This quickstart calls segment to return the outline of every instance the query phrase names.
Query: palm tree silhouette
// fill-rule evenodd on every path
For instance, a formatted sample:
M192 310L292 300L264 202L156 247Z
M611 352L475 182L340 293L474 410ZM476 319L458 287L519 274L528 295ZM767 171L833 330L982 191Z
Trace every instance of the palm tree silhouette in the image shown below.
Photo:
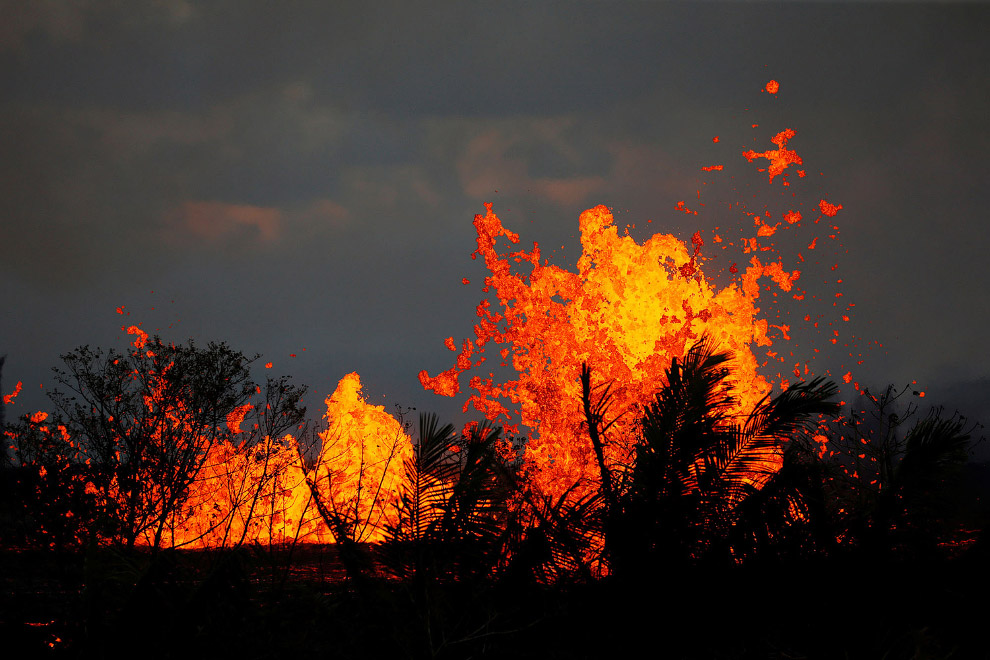
M907 429L907 423L918 410L912 403L903 411L896 408L897 400L911 389L889 386L879 395L864 389L864 398L873 408L868 417L854 416L845 422L844 434L839 435L835 444L837 465L833 497L844 513L835 524L853 545L880 560L893 554L903 559L933 557L939 552L937 548L951 533L953 519L965 496L960 479L977 424L967 427L965 418L957 414L944 418L942 408L934 408Z
M387 528L384 552L392 570L400 576L415 579L453 577L488 576L494 565L498 563L507 534L508 501L517 484L498 451L498 443L502 440L501 429L487 424L476 424L460 439L451 424L441 426L435 414L423 414L419 421L419 439L411 459L407 459L397 514L397 522Z
M615 497L606 526L606 545L612 573L619 576L706 562L739 561L744 547L731 541L739 538L739 527L765 525L765 521L752 520L745 502L770 483L780 466L787 442L815 428L822 416L835 415L840 407L830 400L838 390L834 384L821 378L795 385L775 397L766 396L742 419L731 413L738 404L730 383L729 353L719 352L713 340L703 336L680 360L674 358L664 377L666 381L643 412L633 467ZM800 498L800 490L780 497Z

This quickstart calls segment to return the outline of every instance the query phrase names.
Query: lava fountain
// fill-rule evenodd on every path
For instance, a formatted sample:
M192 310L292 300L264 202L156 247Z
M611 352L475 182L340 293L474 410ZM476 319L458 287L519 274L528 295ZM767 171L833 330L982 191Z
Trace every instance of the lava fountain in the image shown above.
M394 523L399 485L405 460L412 455L412 442L399 422L380 407L365 402L359 375L353 372L341 379L334 393L327 398L319 451L311 463L304 460L305 451L291 434L275 439L267 436L253 443L220 442L211 447L202 471L192 485L181 525L176 525L168 544L189 547L223 547L242 543L289 544L296 542L331 542L341 535L358 542L380 542L386 524ZM240 419L227 421L237 427Z
M781 226L800 224L802 214L790 209L781 214L783 223L770 224L771 212L755 217L756 235L740 241L741 252L751 255L745 269L729 268L736 280L718 289L702 271L704 241L699 230L691 237L692 247L670 234L656 234L640 245L630 235L620 236L610 210L602 205L582 212L579 219L582 250L575 273L548 263L535 242L532 249L513 249L520 241L486 203L486 214L474 217L478 246L471 258L482 257L487 271L482 292L495 295L497 309L487 297L478 305L474 336L463 340L455 365L433 377L424 370L418 376L424 388L449 397L460 394L460 375L471 373L464 410L474 407L490 420L518 433L520 423L529 429L525 457L529 478L545 493L557 497L572 489L577 494L597 488L599 472L588 431L580 381L583 364L591 368L593 384L610 386L609 418L614 421L605 447L607 463L614 466L630 465L640 412L661 386L664 373L673 358L680 358L704 334L733 356L731 381L737 400L735 414L745 414L770 392L774 384L759 372L754 347L771 347L771 327L788 339L788 325L771 326L759 308L761 291L791 292L799 300L805 296L794 287L801 271L788 269L765 242ZM796 134L789 128L772 138L777 150L742 152L747 161L766 158L770 185L778 175L787 186L786 169L803 161L786 143ZM511 366L517 377L498 381L494 372L476 373L492 351L497 351L501 367ZM834 216L840 207L820 201L821 215ZM452 337L444 341L448 349L457 350ZM499 248L500 239L506 239L510 248ZM781 377L777 384L786 388L788 383ZM691 211L680 201L679 211Z
M788 324L770 325L765 308L783 292L800 301L806 293L797 287L802 271L786 265L769 241L779 230L802 224L802 214L792 208L780 209L778 223L769 209L754 214L737 202L736 212L753 220L739 241L725 240L714 227L710 242L723 250L732 247L744 254L745 267L730 266L731 281L719 287L705 271L702 231L694 232L690 246L673 235L658 233L641 243L620 232L609 209L602 205L582 212L579 219L582 253L573 272L549 263L535 242L530 250L519 247L520 237L502 224L490 203L474 220L478 244L471 258L482 257L486 272L473 335L457 345L451 336L443 344L457 355L454 366L433 376L422 370L418 377L425 389L447 396L461 395L461 376L468 378L464 412L473 408L514 436L526 427L525 466L529 483L555 499L569 492L579 496L598 488L599 471L583 408L581 376L587 366L596 392L611 392L606 415L611 424L604 447L607 465L618 467L631 465L641 412L662 385L666 369L704 335L732 356L730 381L736 398L734 414L744 415L776 387L789 386L783 375L768 380L754 351L763 348L768 359L783 360L772 347L771 333L790 340ZM138 542L171 546L224 547L246 543L275 544L330 540L378 541L395 519L404 464L413 455L413 444L402 425L380 406L369 405L363 398L358 374L345 375L327 401L318 449L310 459L292 433L273 438L258 429L265 408L244 404L231 411L217 442L203 443L205 454L182 504L155 534L146 534ZM788 168L802 165L802 158L787 145L797 133L787 128L770 139L776 149L741 152L749 164L765 158L768 183L789 187ZM820 199L814 224L834 217L843 207ZM135 355L146 352L147 333L131 325ZM480 368L493 355L506 379ZM50 432L41 413L29 420L44 434ZM68 448L80 455L80 439L65 438ZM723 177L723 165L709 165L701 170ZM157 406L153 387L144 400L150 411ZM794 378L807 376L809 367L796 364ZM105 506L112 506L115 495L110 485ZM676 211L697 215L680 201ZM181 405L173 424L183 424ZM766 92L778 92L774 82ZM817 237L806 248L815 249Z

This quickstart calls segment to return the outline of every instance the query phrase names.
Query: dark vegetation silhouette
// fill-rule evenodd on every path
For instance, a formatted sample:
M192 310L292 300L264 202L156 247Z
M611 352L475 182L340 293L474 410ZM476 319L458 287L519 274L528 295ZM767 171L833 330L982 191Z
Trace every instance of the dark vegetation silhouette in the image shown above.
M0 430L6 429L5 410L6 406L4 402L0 404ZM6 359L6 355L2 355L0 358L0 395L2 395L3 389L3 380L2 376L3 372L3 368ZM7 468L9 465L9 456L5 448L4 448L2 460L0 460L0 465Z
M691 564L730 564L744 561L757 550L752 540L778 538L788 526L801 524L800 491L786 482L790 474L778 470L778 459L789 443L815 429L822 417L838 414L835 385L820 378L793 386L772 400L767 394L742 421L730 414L738 402L728 382L730 355L717 352L713 342L702 338L679 360L675 357L666 372L665 382L643 414L634 462L618 480L607 467L602 473L602 489L608 503L605 539L612 571L618 576L641 581L655 571L681 570ZM769 511L771 496L788 503L775 509L775 516L743 515ZM597 413L587 424L593 429L601 416ZM589 378L585 378L585 399L589 399Z
M591 489L573 484L558 496L543 493L525 471L523 442L484 422L459 432L433 415L420 414L412 456L402 464L403 478L383 543L370 546L360 530L369 523L354 502L337 502L312 484L313 506L335 534L336 544L256 546L234 531L222 550L190 551L168 547L169 529L182 523L186 495L211 444L230 438L228 415L252 401L246 449L301 426L301 389L280 378L259 386L249 379L252 359L222 344L175 346L154 338L139 350L123 353L82 347L64 356L49 417L24 417L4 427L14 451L4 473L2 552L6 573L0 621L7 646L74 657L398 657L598 658L642 653L673 658L934 658L985 657L981 638L986 512L965 470L976 427L937 408L924 415L903 400L908 389L865 390L849 416L841 419L835 384L819 378L793 386L740 415L731 383L731 357L704 337L671 364L650 403L641 410L630 464L610 464L606 458L616 427L609 407L611 384L585 367L580 377L587 436L598 470ZM235 495L253 515L264 507L257 490ZM214 529L234 529L221 517Z
M236 435L227 418L247 405L254 414L245 414L246 438L241 444L247 450L266 437L274 438L297 426L306 412L298 403L305 389L291 385L287 379L268 379L263 388L250 379L250 365L254 360L220 342L204 347L166 343L156 336L142 341L125 353L82 346L62 356L63 368L53 369L57 387L48 395L54 406L53 414L21 419L9 432L17 462L24 468L25 514L20 532L26 541L58 548L105 541L132 549L139 538L157 551L170 530L182 525L188 515L183 509L191 485L199 478L211 446ZM212 522L212 528L222 528L231 521L221 517ZM249 500L257 493L245 492L238 495Z

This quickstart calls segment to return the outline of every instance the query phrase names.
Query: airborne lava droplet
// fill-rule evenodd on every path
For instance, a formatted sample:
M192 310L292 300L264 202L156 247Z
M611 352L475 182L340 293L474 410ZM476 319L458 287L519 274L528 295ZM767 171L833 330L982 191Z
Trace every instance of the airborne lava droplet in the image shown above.
M137 335L132 343L136 349L140 349L144 347L148 339L148 334L136 326L133 325L126 328L127 334Z
M419 371L418 378L422 386L427 390L431 390L438 395L450 397L456 396L460 392L457 367L456 366L440 373L435 377L430 377L426 369Z
M11 404L18 395L21 392L23 385L21 381L18 381L13 392L7 395L3 395L3 404Z
M757 158L765 158L771 162L767 168L770 184L776 176L782 175L785 169L792 164L801 165L803 162L800 156L794 151L786 148L788 141L797 135L793 129L785 129L774 136L771 140L779 149L760 152L752 150L744 151L743 155L750 163Z
M837 213L837 212L843 208L841 204L837 205L832 204L823 199L819 203L819 207L822 213L829 217L834 217Z
M242 432L240 426L248 412L254 407L250 404L243 404L245 405L238 406L227 415L226 420L227 425L230 432L235 435Z

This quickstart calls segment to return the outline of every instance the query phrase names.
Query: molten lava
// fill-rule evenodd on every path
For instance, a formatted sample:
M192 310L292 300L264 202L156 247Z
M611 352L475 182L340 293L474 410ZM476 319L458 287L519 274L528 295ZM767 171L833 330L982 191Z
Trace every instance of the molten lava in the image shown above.
M787 142L797 134L793 129L787 129L773 136L771 142L777 145L778 149L758 153L752 150L743 152L744 157L751 162L758 158L765 158L770 162L767 170L770 184L776 176L784 174L784 170L792 164L803 164L801 157L794 151L787 148ZM785 174L784 185L788 185Z
M340 519L353 541L381 541L385 525L396 523L395 518L399 484L405 469L405 461L413 458L412 442L398 421L386 412L383 406L368 405L361 396L361 384L358 374L352 373L341 379L333 395L327 399L326 430L321 433L322 448L314 469L306 477L315 487L322 506L327 507L332 519Z
M22 389L23 384L21 381L17 381L14 391L10 394L3 395L3 404L6 405L11 404L13 401L18 396Z
M793 291L802 273L785 267L764 240L801 222L803 214L790 208L772 223L770 212L753 214L752 234L732 243L713 231L713 242L723 249L733 245L749 260L727 268L733 280L719 287L706 275L703 232L694 232L690 246L672 235L657 233L641 244L618 231L611 211L603 205L582 212L579 219L582 253L573 272L549 263L536 243L527 250L486 203L486 214L474 216L478 245L471 258L482 257L487 273L482 291L491 296L479 302L473 338L443 340L444 347L457 354L452 367L433 376L422 370L418 377L424 388L448 397L461 394L461 375L468 376L465 411L472 407L511 434L529 433L524 456L527 477L542 493L556 499L569 491L577 496L597 490L600 474L583 405L581 377L584 364L590 369L594 397L610 389L604 422L611 423L604 438L605 463L614 468L631 465L642 411L663 384L666 369L704 335L732 356L730 381L736 398L734 416L747 413L772 390L773 383L760 373L754 348L772 346L771 331L790 340L788 324L771 325L761 313L761 294ZM386 527L395 523L405 462L413 457L413 445L402 424L384 410L363 400L359 375L353 372L341 379L326 405L319 447L308 453L293 434L270 438L257 430L264 411L251 404L238 405L226 415L213 443L193 436L190 442L201 442L203 461L190 485L181 509L170 516L163 534L151 529L138 542L170 546L223 547L246 543L279 544L301 541L327 542L345 536L357 542L380 541ZM788 145L796 132L787 128L770 139L777 149L741 153L748 162L766 158L769 184L778 177L788 186L786 169L803 161ZM159 411L176 429L189 424L181 407L165 410L162 393L152 384L143 400L148 411ZM121 329L133 336L133 352L152 357L147 333L134 325ZM822 200L817 205L823 217L834 217L843 206ZM106 493L108 507L120 493L112 487ZM723 164L701 167L719 177ZM501 368L478 370L489 358ZM675 209L697 216L682 200ZM774 95L780 87L772 80L764 89ZM802 378L801 364L794 364L794 378ZM97 489L87 482L85 493L97 496ZM44 413L38 413L29 421L41 425ZM2 398L9 404L22 388ZM59 428L70 448L74 442ZM800 288L792 298L805 298ZM806 248L816 249L817 237Z
M581 254L574 272L549 264L535 242L532 249L518 249L519 236L505 227L488 203L486 214L474 217L478 246L471 258L482 257L487 271L482 292L495 295L478 304L474 337L463 340L455 365L432 377L424 370L418 376L423 387L440 395L455 396L461 392L460 375L470 373L465 411L472 407L516 434L520 423L529 429L525 457L529 477L544 493L557 497L573 488L576 495L596 489L599 473L582 404L580 377L584 363L590 366L593 386L610 386L605 423L613 422L604 444L606 463L614 467L630 466L640 414L663 383L665 370L704 334L712 338L720 349L732 354L731 381L737 401L733 414L743 415L770 392L772 383L759 373L754 347L771 346L771 328L790 341L790 325L772 325L760 313L760 293L791 292L802 273L785 267L770 245L763 242L783 228L800 224L803 215L792 208L781 214L782 222L770 223L771 211L745 214L754 218L755 235L728 243L716 230L713 241L723 249L736 244L750 261L742 270L733 262L728 270L736 279L720 289L704 275L701 231L692 236L692 249L673 235L656 234L640 245L627 235L621 237L609 209L601 205L580 214ZM788 187L787 169L804 161L788 144L797 132L787 128L770 139L777 149L741 152L748 162L766 158L769 185L778 177ZM514 373L479 369L495 349L501 367L511 367ZM832 217L841 207L822 200L818 205L823 216ZM799 379L810 370L795 364L794 377ZM765 90L774 95L780 87L771 80ZM701 167L706 172L722 172L723 165ZM676 210L698 216L681 201ZM798 288L791 297L802 301L806 293ZM451 351L457 348L452 337L443 342ZM778 384L786 390L789 381L778 374ZM783 360L776 352L767 351L768 358ZM507 240L508 249L496 245Z
M205 465L193 483L183 518L169 541L171 545L193 547L227 547L242 543L283 544L294 540L331 541L332 537L313 508L296 439L291 434L278 439L266 438L252 446L223 442L213 445L209 450Z
M761 278L767 277L785 292L801 274L785 270L779 261L764 263L754 255L738 281L718 290L701 271L701 232L692 236L693 250L671 235L656 234L640 246L630 236L620 236L607 207L599 206L580 215L582 253L574 273L542 261L538 244L531 249L500 252L495 245L502 236L515 245L520 237L505 228L488 203L486 215L475 216L478 250L490 274L485 279L485 291L494 290L502 309L494 312L488 299L478 305L474 339L465 339L456 365L434 377L420 372L421 384L437 393L451 396L459 392L459 375L483 364L490 345L497 345L504 366L510 362L519 377L496 383L495 372L470 378L469 387L474 391L465 404L515 432L519 421L530 429L526 460L530 475L547 494L560 495L577 483L577 491L595 486L597 469L582 408L579 378L582 364L587 363L597 384L611 383L612 398L607 416L618 420L610 430L605 456L611 465L629 464L639 412L661 385L665 369L705 333L734 355L732 382L738 397L738 414L751 409L772 387L760 373L751 346L770 346L767 320L758 318ZM524 264L529 273L513 272L513 264Z
M304 452L291 434L278 439L266 437L253 443L224 441L210 446L204 466L194 482L183 515L165 539L166 545L193 547L223 547L243 543L282 544L296 541L333 542L337 530L330 528L335 516L344 523L344 531L356 541L380 541L386 524L394 521L396 498L405 460L412 455L412 442L399 423L380 406L369 405L362 397L360 378L353 372L341 379L334 393L326 399L325 428L319 435L322 445L311 465L304 464ZM240 406L227 416L226 423L234 436L244 432L239 428L252 406Z

